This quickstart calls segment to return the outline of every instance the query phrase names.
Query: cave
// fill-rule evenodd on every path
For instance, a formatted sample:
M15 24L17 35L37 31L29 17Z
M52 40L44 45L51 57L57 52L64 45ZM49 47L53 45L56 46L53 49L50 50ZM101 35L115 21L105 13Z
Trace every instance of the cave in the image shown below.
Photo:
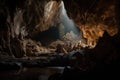
M113 79L119 78L120 66L120 19L120 0L0 0L0 80L73 80L104 79L108 79L115 78Z

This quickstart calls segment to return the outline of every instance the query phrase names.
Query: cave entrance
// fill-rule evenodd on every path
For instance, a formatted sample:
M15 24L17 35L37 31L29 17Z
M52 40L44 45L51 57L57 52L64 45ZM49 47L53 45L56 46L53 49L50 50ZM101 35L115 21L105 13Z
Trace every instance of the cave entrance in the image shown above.
M72 41L80 38L80 29L78 29L78 28L74 23L68 16L65 8L64 3L65 2L61 1L61 9L59 17L60 15L60 23L59 23L55 26L52 27L45 31L41 32L39 32L41 33L37 35L37 39L40 40L41 43L45 46L47 46L53 42L57 40L68 41ZM52 2L50 6L53 5Z
M68 17L67 12L64 5L64 2L63 1L61 3L62 4L62 10L61 11L60 19L61 19L60 28L59 28L59 31L61 36L60 36L60 38L66 34L72 32L74 35L79 36L80 33L80 30L77 28L77 26L74 24L74 22ZM71 37L73 37L74 38L74 36L71 35ZM63 32L63 33L62 32ZM62 34L61 33L62 33Z

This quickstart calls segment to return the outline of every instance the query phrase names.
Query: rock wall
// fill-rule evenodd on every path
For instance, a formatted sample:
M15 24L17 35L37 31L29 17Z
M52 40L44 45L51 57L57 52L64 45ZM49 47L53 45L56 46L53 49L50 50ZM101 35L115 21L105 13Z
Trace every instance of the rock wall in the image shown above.
M65 7L67 11L68 15L83 32L83 37L87 39L87 43L90 48L94 48L96 45L100 37L102 37L105 31L107 31L107 33L111 36L113 36L118 33L119 26L119 22L117 21L119 21L118 16L119 18L118 10L119 12L119 2L120 4L119 0L113 0L115 1L111 0L106 1L104 0L69 0L69 5L68 2L65 0L63 0L65 5Z
M25 40L30 38L35 35L39 32L44 31L57 24L58 22L59 24L59 14L61 10L60 5L60 1L42 0L17 0L19 1L14 0L10 1L11 0L3 0L5 1L0 0L0 43L0 54L4 55L9 54L10 56L21 57L25 55L26 54L24 48L24 42Z

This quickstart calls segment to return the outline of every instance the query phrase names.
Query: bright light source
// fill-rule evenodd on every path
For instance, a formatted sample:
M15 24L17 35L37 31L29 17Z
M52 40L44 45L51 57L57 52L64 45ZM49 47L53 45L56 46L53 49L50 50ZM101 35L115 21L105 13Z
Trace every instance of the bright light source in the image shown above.
M63 1L61 3L62 7L62 11L60 16L62 25L62 29L63 29L65 30L62 30L62 33L64 31L65 35L67 33L70 33L72 31L74 34L79 35L80 33L79 29L77 28L71 19L70 20L66 12ZM63 27L64 25L64 28Z

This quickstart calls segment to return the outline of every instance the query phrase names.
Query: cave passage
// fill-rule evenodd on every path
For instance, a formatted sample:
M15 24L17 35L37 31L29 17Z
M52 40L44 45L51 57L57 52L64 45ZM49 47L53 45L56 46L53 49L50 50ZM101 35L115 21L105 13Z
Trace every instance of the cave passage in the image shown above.
M74 23L68 16L65 8L64 3L65 2L61 1L61 6L60 19L60 23L59 23L56 25L52 27L45 31L40 32L36 37L35 35L35 39L39 41L45 46L49 45L50 43L55 41L59 39L59 40L63 40L63 37L67 34L71 34L69 35L73 38L71 39L74 40L79 37L80 37L80 29L78 29L78 28ZM53 5L52 3L51 5Z
M93 79L97 80L97 78L102 79L106 78L108 79L112 77L116 78L117 77L119 78L118 74L120 71L120 27L119 29L120 23L120 0L16 0L0 0L0 80L86 80Z

